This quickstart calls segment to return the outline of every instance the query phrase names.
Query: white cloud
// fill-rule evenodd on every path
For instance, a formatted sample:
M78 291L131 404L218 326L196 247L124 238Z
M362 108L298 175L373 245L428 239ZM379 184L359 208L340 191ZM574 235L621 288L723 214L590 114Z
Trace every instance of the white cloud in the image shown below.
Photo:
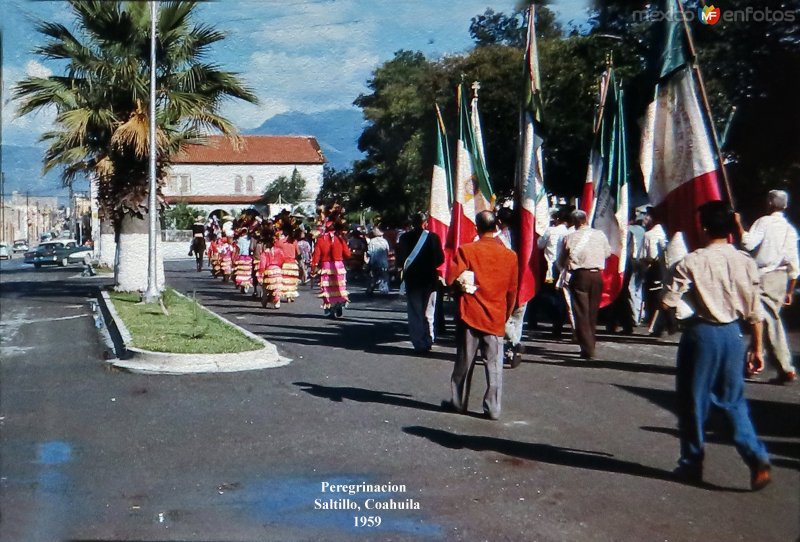
M35 60L31 60L27 62L25 70L26 75L30 77L45 78L50 76L54 73L45 66L39 62Z

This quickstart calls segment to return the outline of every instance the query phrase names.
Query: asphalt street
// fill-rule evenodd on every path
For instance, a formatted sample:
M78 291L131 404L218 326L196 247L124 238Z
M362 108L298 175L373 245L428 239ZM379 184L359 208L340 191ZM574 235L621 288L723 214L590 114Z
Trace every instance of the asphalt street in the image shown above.
M137 375L112 369L89 302L94 287L110 283L109 278L80 278L80 266L34 271L14 261L0 263L0 468L0 541L121 541L434 540L585 541L626 540L789 541L800 536L800 386L767 385L768 374L747 385L755 425L774 458L774 483L759 493L749 493L748 471L731 445L725 421L713 418L709 425L705 487L683 486L670 478L678 450L673 409L675 341L601 335L598 362L580 361L576 345L550 339L546 329L526 332L527 353L521 367L505 371L502 419L487 421L480 414L484 382L482 367L475 369L469 417L440 411L439 404L448 397L454 347L450 329L426 356L414 354L406 334L404 300L396 295L365 297L362 285L352 285L352 304L341 321L324 318L314 291L303 289L298 302L270 310L185 261L166 263L168 282L225 317L272 342L293 362L282 368L238 373L181 376Z

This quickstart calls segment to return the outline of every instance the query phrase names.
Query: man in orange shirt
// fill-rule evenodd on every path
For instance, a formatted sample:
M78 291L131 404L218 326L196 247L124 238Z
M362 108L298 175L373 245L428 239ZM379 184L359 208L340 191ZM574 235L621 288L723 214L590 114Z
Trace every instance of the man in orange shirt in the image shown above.
M496 228L496 217L491 211L483 211L475 217L479 240L460 247L454 257L447 274L447 283L456 285L461 292L458 303L459 311L457 326L457 353L451 380L452 400L442 404L445 408L462 413L466 412L469 395L471 377L477 351L481 347L485 357L485 369L487 388L483 402L484 413L491 419L498 420L501 410L503 355L503 340L506 322L514 309L517 291L517 256L493 236Z

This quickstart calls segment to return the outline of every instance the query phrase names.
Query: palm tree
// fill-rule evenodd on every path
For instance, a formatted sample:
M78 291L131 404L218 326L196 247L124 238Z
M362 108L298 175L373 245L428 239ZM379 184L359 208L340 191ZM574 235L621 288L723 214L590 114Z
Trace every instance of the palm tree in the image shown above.
M48 40L35 51L46 60L66 62L63 75L25 78L16 85L15 95L23 115L48 107L55 107L57 116L55 128L42 136L49 145L44 158L44 171L59 167L65 183L71 182L77 175L86 174L98 182L98 201L101 217L113 223L117 244L117 289L128 291L145 290L147 282L147 271L142 264L147 258L148 135L150 16L148 3L99 0L68 0L74 17L75 32L60 23L39 22L36 29ZM196 1L171 1L160 4L157 25L157 168L159 180L175 154L188 144L203 143L205 134L222 133L238 140L236 127L218 113L223 100L238 99L258 103L254 93L239 81L238 76L204 60L211 46L226 36L211 26L193 22Z

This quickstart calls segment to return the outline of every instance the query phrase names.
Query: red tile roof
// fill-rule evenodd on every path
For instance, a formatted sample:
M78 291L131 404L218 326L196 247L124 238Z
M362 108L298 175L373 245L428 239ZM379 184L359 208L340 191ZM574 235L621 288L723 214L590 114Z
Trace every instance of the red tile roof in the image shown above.
M208 145L192 145L174 157L172 162L186 164L323 164L325 160L317 140L310 136L264 136L248 135L242 137L242 145L238 152L233 150L230 139L224 136L208 136Z

